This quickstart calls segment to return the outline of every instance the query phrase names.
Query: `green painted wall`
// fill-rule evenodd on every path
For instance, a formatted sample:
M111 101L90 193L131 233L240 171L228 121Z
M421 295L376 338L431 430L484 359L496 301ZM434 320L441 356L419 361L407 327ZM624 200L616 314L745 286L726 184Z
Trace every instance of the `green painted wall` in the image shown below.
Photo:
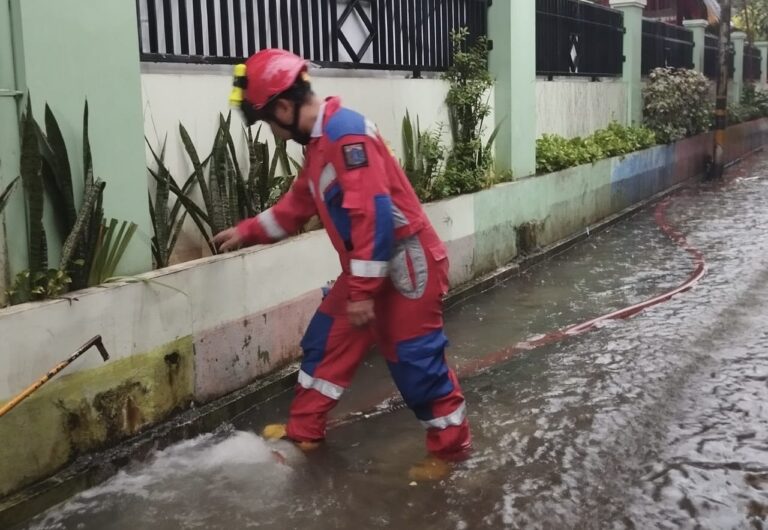
M135 3L123 0L70 0L63 2L44 0L11 0L17 84L20 88L31 91L34 115L43 122L45 102L50 105L59 122L67 144L78 198L82 190L82 127L84 103L87 97L90 109L90 135L95 175L107 183L104 202L105 216L136 222L140 228L123 260L120 273L131 274L151 270L150 238L151 232L147 202L147 180L144 156L138 42ZM23 210L17 207L8 217L9 251L13 271L26 268ZM57 263L58 245L50 244L53 263ZM47 231L50 238L57 234L49 217Z
M494 113L496 124L501 126L495 141L495 161L498 169L511 169L515 179L535 174L536 88L535 49L536 35L535 2L526 0L521 2L503 1L493 2L489 11L489 38L494 42L489 57L489 68L495 80L494 99Z
M742 32L735 32L730 35L734 50L734 70L732 90L730 91L729 96L731 103L736 104L740 102L744 84L744 57L747 35Z
M704 69L706 34L706 29L709 25L707 20L695 19L697 20L686 20L683 22L684 26L692 31L694 44L693 57L694 69L699 72L703 73Z
M526 244L526 239L539 246L545 246L559 240L612 213L611 204L611 188L612 160L603 160L593 164L580 166L552 174L519 180L512 183L497 186L492 189L474 195L475 245L473 272L475 276L491 271L507 263L525 249L518 246Z
M758 41L760 42L755 42L755 46L760 50L761 56L761 73L760 84L763 89L765 89L768 82L768 42L764 41Z
M628 88L627 107L628 124L636 124L642 122L642 85L641 81L642 43L642 28L643 10L646 5L646 0L610 0L610 7L623 12L625 32L623 43L625 61L623 65L623 79Z
M13 180L19 171L19 142L17 122L17 98L11 94L16 91L17 86L14 65L14 51L13 37L11 32L12 22L9 2L0 2L0 189L4 189L7 184ZM7 277L6 265L7 261L4 222L4 216L0 216L0 305L2 305ZM17 186L15 194L16 200L7 206L4 215L9 215L11 219L24 219L24 207L21 198L21 187ZM23 263L27 262L25 244L16 253L16 259Z

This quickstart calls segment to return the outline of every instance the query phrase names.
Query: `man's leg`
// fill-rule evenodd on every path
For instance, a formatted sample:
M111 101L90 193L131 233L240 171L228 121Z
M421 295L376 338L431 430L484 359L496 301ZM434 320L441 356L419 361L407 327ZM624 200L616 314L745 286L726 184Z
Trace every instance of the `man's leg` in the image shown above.
M319 441L325 438L327 415L336 404L344 391L349 386L357 368L372 344L372 332L367 328L358 328L351 325L347 318L348 283L343 274L324 299L309 326L301 345L304 352L295 397L291 406L286 432L288 438L301 442Z
M433 332L397 343L395 347L395 359L388 362L391 374L406 403L412 410L426 430L426 445L429 453L443 460L459 460L466 457L471 447L471 439L464 397L454 372L447 365L444 352L447 340L441 329Z
M457 378L446 362L445 351L448 341L443 332L443 311L442 300L448 288L447 272L448 265L443 246L428 233L400 249L399 258L393 261L393 286L376 309L383 352L387 359L391 374L407 405L411 408L426 430L426 443L429 453L443 460L458 460L466 457L471 447L471 439L464 398Z

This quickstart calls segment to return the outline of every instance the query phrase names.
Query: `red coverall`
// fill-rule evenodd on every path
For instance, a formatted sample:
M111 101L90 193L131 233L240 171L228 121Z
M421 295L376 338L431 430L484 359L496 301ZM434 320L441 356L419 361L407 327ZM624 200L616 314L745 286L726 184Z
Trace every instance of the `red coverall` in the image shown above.
M298 441L318 441L325 437L327 415L350 384L355 371L372 345L376 342L387 361L392 376L405 401L426 429L427 450L445 459L460 458L469 450L471 442L464 398L454 372L447 367L444 351L448 341L443 332L442 299L448 288L446 250L426 216L408 180L373 124L357 113L341 106L338 98L326 99L308 145L304 167L291 188L274 207L237 225L238 231L246 244L262 244L277 241L299 230L313 215L318 214L340 258L342 272L311 321L301 344L304 353L287 429L288 438ZM347 302L374 299L376 319L372 327L354 327L347 319Z

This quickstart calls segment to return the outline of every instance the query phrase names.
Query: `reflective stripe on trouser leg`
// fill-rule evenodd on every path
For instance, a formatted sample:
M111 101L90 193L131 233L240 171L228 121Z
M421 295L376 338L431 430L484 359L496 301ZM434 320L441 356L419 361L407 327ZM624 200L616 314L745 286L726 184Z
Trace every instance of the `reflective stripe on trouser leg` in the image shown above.
M314 378L302 370L300 370L298 377L298 384L305 389L313 389L327 397L334 400L339 400L345 389L340 386L325 380L318 378Z
M425 425L427 429L426 443L428 451L443 459L454 460L465 458L471 448L471 435L467 418L466 405L458 380L454 372L450 369L449 376L453 384L453 389L450 394L436 400L431 405L432 412L435 417L434 424ZM422 421L422 425L430 422Z
M462 403L452 412L445 416L438 417L430 420L421 420L422 426L428 429L433 428L442 430L452 426L460 426L466 419L466 404Z
M371 345L370 331L352 326L347 319L346 308L348 293L348 279L342 276L333 286L321 304L308 329L302 344L304 354L287 427L287 437L297 441L311 441L322 440L325 436L328 412L336 405L343 392L349 385L356 369Z
M388 362L391 374L405 401L421 422L427 429L427 447L430 452L442 457L452 458L466 452L471 444L464 399L456 376L448 367L445 361L444 351L447 340L441 329L397 343L397 360Z

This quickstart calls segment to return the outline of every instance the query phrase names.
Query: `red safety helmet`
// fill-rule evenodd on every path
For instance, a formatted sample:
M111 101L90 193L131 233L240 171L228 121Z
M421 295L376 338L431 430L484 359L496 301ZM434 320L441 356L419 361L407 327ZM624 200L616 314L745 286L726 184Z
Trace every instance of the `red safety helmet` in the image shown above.
M267 49L258 52L250 57L245 64L247 84L245 88L245 99L257 110L261 110L271 99L287 90L294 84L301 73L307 71L308 65L307 61L292 53L281 49Z
M248 126L253 125L256 121L265 120L278 125L291 133L293 139L305 146L310 140L310 135L299 129L300 107L311 90L309 83L308 62L293 53L280 49L267 49L258 52L249 58L246 63L235 66L233 83L234 87L230 96L230 104L240 109ZM268 104L282 95L293 103L294 109L292 123L281 123L272 113Z

